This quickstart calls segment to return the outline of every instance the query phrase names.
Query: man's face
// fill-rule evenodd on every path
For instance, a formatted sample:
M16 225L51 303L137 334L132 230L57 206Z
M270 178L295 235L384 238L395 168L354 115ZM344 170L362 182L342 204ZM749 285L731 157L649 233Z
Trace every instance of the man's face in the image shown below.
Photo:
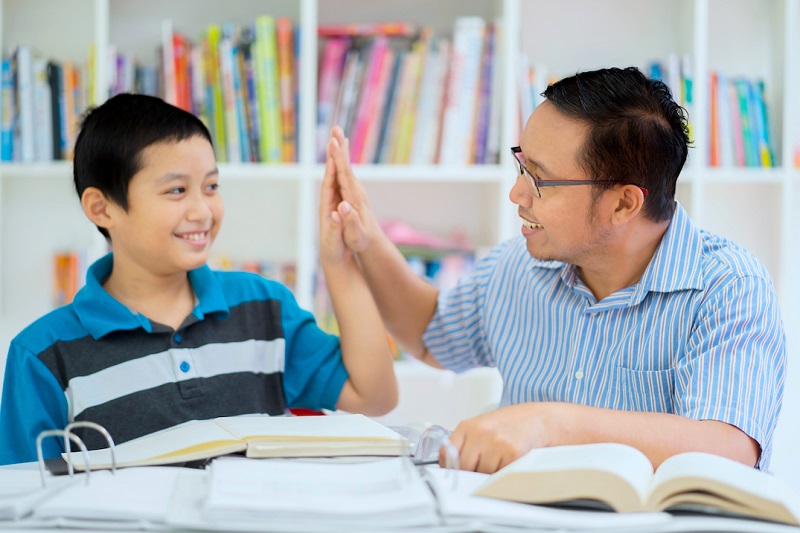
M204 137L196 136L182 141L159 143L147 147L141 154L143 166L130 182L128 196L129 206L127 213L113 203L114 225L110 230L116 261L123 260L134 263L144 270L156 275L170 275L198 268L206 263L210 248L220 228L224 212L222 200L218 193L218 172L212 147Z
M524 176L519 176L510 193L510 198L518 207L518 212L523 221L522 231L530 255L540 260L553 260L583 266L598 254L603 244L609 240L608 231L604 227L600 213L603 208L602 201L595 205L592 197L593 189L592 185L541 187L541 199L532 191ZM520 146L525 159L525 166L537 180L592 180L578 164L578 157L588 131L586 125L561 115L548 100L535 109L528 121L520 139Z

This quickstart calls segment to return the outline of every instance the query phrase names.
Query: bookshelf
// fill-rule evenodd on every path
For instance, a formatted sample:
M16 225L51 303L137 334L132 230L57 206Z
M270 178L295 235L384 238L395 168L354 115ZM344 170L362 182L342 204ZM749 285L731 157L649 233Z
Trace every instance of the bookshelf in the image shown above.
M461 229L477 247L487 247L518 232L519 223L507 194L515 178L513 163L505 147L515 144L518 133L516 74L521 50L536 64L545 64L554 77L609 65L644 65L673 53L692 56L695 85L692 117L696 144L678 186L678 197L698 224L736 240L754 252L770 270L780 294L792 358L800 354L796 331L800 318L800 284L795 277L800 256L800 216L795 208L800 197L800 170L791 164L800 139L800 0L499 0L368 2L353 0L236 0L127 1L123 0L0 0L0 40L5 55L17 44L26 44L43 57L87 63L92 45L100 58L112 45L153 63L164 18L191 37L213 22L250 22L259 14L286 15L298 22L301 34L299 84L299 156L296 164L224 164L220 166L227 217L214 250L237 257L252 257L297 263L297 296L303 306L311 308L316 257L317 197L323 167L314 161L318 23L405 21L432 26L439 35L452 35L454 18L461 15L478 15L489 21L502 19L504 51L499 63L504 81L500 164L472 166L358 165L355 172L364 181L379 217L405 219L420 229L443 236ZM104 245L98 232L84 219L72 188L69 162L26 164L0 163L0 362L4 359L9 340L25 325L51 308L51 253L61 247L83 247L100 254ZM708 72L713 70L765 79L777 164L774 168L710 167L706 157L709 140ZM791 389L800 387L800 370L791 364L785 413L798 414L800 401ZM92 98L102 101L108 65L96 65Z

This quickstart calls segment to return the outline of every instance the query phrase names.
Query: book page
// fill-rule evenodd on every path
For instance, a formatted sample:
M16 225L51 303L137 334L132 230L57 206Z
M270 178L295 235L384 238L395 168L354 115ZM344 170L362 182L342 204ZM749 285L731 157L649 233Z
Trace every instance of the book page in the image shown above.
M674 456L663 462L653 477L651 493L648 503L649 508L662 508L683 503L692 503L715 506L728 511L790 523L800 524L800 496L779 478L729 459L711 454L698 452L690 452ZM702 492L710 493L704 497L696 498L693 493ZM677 497L682 493L686 493L684 497Z
M317 456L351 454L374 455L407 455L410 450L408 440L389 428L360 414L346 415L287 417L248 416L220 418L215 420L218 425L237 437L248 442L248 457L285 456L308 455Z
M645 500L652 475L652 467L648 458L640 451L627 445L611 443L592 444L535 449L491 476L486 485L475 494L531 503L552 503L571 500L592 499L606 503L619 512L641 510Z
M208 421L194 421L137 438L115 446L115 450L117 466L128 466L166 464L196 460L245 450L246 444L210 420ZM89 451L90 468L94 469L111 468L111 452L107 449ZM83 455L79 452L73 451L71 455L73 463L77 469L83 469Z
M575 510L552 508L482 497L473 495L478 489L487 483L489 475L480 473L448 470L433 466L425 466L426 474L431 481L448 524L468 523L477 530L476 524L481 524L528 529L535 528L563 530L584 530L605 529L609 531L643 531L663 526L671 521L672 517L665 513L610 513L605 511Z
M355 462L290 459L255 460L236 457L226 457L215 460L210 468L211 473L208 496L205 502L205 516L213 523L224 523L229 530L232 523L262 523L268 519L271 526L284 523L294 527L318 525L327 529L336 524L343 531L353 528L389 528L436 525L435 499L415 466L406 458L386 458Z

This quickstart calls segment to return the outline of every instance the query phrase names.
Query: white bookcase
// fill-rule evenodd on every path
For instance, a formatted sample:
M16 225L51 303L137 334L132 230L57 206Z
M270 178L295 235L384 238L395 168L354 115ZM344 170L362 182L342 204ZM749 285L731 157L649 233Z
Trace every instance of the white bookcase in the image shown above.
M111 44L154 64L163 19L172 19L175 29L194 37L211 22L250 22L259 14L289 15L301 24L299 132L299 163L291 165L220 165L226 216L215 250L236 257L295 261L298 269L297 296L303 306L311 308L316 251L318 185L324 168L314 161L317 49L316 24L401 20L434 27L439 34L450 35L457 15L476 15L503 21L503 94L502 147L515 145L518 133L516 75L520 48L536 63L546 64L551 74L558 77L605 66L643 65L654 59L664 60L670 53L690 54L694 63L695 97L693 115L695 146L679 183L678 197L698 224L744 244L764 262L777 284L790 341L790 360L800 354L796 332L800 323L800 284L797 280L800 240L797 202L800 197L800 171L792 167L792 154L800 142L800 0L465 0L407 0L403 2L344 0L170 0L0 0L0 40L5 55L17 44L29 44L42 57L88 61L91 44L101 58ZM0 368L10 339L25 325L51 308L51 254L61 248L89 247L101 254L103 243L98 232L84 219L72 186L70 163L0 165ZM501 164L469 167L359 166L355 170L367 187L378 216L405 219L418 228L445 236L460 229L480 248L516 234L519 224L507 194L515 178L511 157L503 150ZM707 165L708 127L708 73L711 69L765 79L778 164L774 169L711 168ZM798 417L800 370L791 363L784 420ZM95 68L95 98L101 101L107 66L101 61ZM782 437L800 438L800 430L783 423ZM778 450L776 463L789 460Z

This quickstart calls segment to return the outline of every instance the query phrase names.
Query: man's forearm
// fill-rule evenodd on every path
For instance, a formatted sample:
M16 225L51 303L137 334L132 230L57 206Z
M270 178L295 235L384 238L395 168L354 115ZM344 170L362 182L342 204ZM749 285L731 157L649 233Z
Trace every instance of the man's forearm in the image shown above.
M549 444L577 444L597 442L616 442L630 445L643 451L656 467L669 457L683 452L696 451L706 452L730 458L751 466L756 464L760 451L758 444L741 430L724 422L709 420L699 421L676 415L660 413L632 412L598 408L566 403L549 404L548 424L554 425L552 433L555 441Z

